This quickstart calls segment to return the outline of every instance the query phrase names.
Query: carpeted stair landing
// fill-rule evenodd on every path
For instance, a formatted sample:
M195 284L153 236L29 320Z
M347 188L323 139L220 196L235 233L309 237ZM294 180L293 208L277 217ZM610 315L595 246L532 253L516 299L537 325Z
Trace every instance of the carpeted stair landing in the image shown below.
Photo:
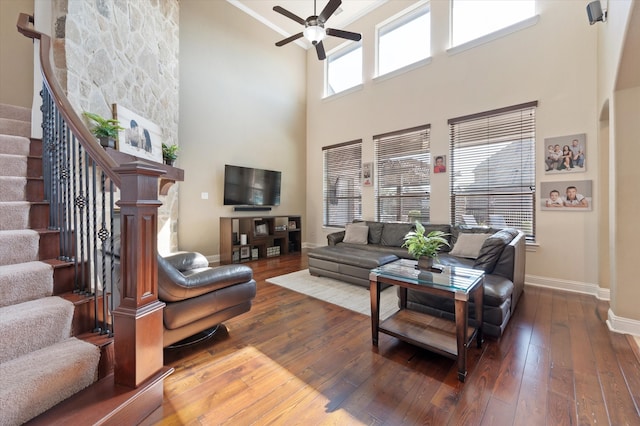
M30 148L30 109L0 104L0 364L0 425L19 425L33 418L95 382L97 375L100 352L98 347L72 337L72 321L74 313L74 305L68 301L53 295L53 268L39 259L39 232L28 227L31 205L26 199L27 165Z

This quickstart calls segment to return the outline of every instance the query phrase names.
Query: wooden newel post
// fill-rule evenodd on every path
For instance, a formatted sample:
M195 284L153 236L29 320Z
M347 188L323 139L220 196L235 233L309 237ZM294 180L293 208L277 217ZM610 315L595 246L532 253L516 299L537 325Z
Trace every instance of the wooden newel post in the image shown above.
M155 168L147 163L136 161L114 169L121 177L121 199L117 204L121 209L121 274L122 292L120 306L113 311L115 336L114 345L115 358L114 377L117 384L135 388L163 368L163 309L165 304L158 299L157 252L157 217L158 207L162 204L158 199L158 186L159 176L165 172Z

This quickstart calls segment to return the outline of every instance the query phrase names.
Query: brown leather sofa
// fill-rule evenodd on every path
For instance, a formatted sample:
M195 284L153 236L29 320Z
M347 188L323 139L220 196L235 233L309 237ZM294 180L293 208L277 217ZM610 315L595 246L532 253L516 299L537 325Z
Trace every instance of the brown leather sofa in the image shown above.
M485 273L485 289L483 319L483 330L486 335L497 337L501 336L524 290L526 243L524 233L512 228L499 229L456 227L445 224L425 224L426 232L437 230L447 233L453 248L460 233L492 233L491 237L486 239L478 258L474 259L449 255L450 248L445 248L439 256L439 263L446 265L482 269ZM327 235L328 246L320 247L309 251L309 270L311 275L328 277L367 287L370 269L403 258L412 259L406 248L402 248L403 238L414 225L409 223L387 223L366 221L361 223L369 226L368 241L364 244L343 243L345 232L341 231ZM407 308L454 320L454 304L452 300L445 298L409 290ZM470 323L474 326L475 306L470 303Z

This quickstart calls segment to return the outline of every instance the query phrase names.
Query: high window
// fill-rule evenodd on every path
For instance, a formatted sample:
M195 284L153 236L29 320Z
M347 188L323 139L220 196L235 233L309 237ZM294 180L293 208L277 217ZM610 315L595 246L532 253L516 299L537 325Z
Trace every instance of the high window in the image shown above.
M532 17L535 15L535 0L451 0L452 12L452 32L451 36L452 46L457 46L483 36L497 31Z
M523 104L449 120L451 156L450 176L451 188L451 223L458 225L486 225L498 228L513 227L522 230L531 242L535 238L535 110L538 102Z
M376 167L375 187L376 212L378 221L391 222L397 221L406 222L420 221L429 222L430 182L430 124L420 127L374 136L374 151Z
M377 27L377 61L377 75L383 75L430 57L430 10L429 3L419 3L419 7L413 8L397 17L393 17L390 21L384 23Z
M362 45L359 43L350 43L348 46L328 55L326 62L326 95L329 96L346 90L362 83Z
M342 227L356 219L361 219L362 215L361 184L361 168L362 140L357 140L341 144L323 147L323 181L324 207L323 222L324 226Z

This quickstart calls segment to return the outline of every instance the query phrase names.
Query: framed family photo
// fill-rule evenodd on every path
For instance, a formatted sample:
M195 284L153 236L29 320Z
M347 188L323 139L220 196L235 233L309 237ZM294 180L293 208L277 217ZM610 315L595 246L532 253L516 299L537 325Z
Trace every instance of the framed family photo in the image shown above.
M154 123L126 108L121 105L113 104L113 114L115 119L119 120L121 127L126 129L119 132L118 139L118 150L125 153L160 163L163 163L162 150L162 132L160 127Z
M586 159L587 155L586 148L586 133L549 138L545 138L544 143L545 174L556 174L582 172L586 171Z
M541 206L541 210L556 211L588 211L592 210L593 201L592 180L583 180L581 181L568 181L546 182L541 182L541 194L540 198Z

